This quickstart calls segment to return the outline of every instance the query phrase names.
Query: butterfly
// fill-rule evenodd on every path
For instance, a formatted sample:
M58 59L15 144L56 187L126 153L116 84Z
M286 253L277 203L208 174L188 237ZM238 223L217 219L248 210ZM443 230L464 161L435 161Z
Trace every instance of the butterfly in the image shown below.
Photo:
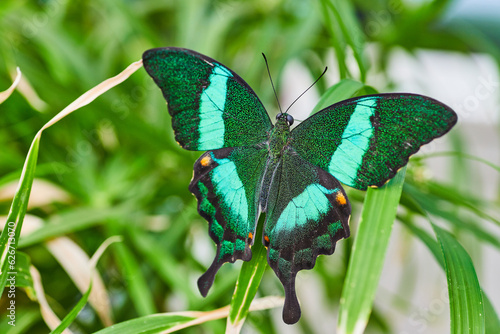
M274 126L258 96L241 77L218 61L191 50L173 47L150 49L143 54L143 63L146 70L161 90L167 102L176 140L181 147L188 150L205 151L194 164L194 175L188 189L197 197L199 214L209 222L209 235L217 245L216 255L210 267L197 281L201 295L206 296L214 281L216 273L224 263L250 259L260 213L265 213L262 241L266 247L268 262L284 287L285 297L283 321L291 325L299 320L301 313L295 290L295 281L298 271L313 268L318 254L333 254L337 240L349 237L350 233L348 224L351 213L351 206L341 183L360 190L385 185L422 145L448 132L458 120L453 110L434 99L420 95L400 93L370 95L353 98L336 103L314 114L291 130L293 117L286 112L277 114Z

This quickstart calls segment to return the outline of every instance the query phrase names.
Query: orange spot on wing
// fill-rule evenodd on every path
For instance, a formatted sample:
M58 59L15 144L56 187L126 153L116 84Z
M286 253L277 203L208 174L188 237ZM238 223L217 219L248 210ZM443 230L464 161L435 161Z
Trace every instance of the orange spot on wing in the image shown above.
M203 157L200 162L202 166L206 167L210 165L211 161L211 157L208 155L204 157Z
M253 239L253 235L251 231L248 236L249 239Z
M336 202L340 205L345 205L347 202L346 198L341 191L338 191L336 197Z
M270 241L268 236L266 236L268 235L264 236L265 245L263 246L267 247L269 245Z

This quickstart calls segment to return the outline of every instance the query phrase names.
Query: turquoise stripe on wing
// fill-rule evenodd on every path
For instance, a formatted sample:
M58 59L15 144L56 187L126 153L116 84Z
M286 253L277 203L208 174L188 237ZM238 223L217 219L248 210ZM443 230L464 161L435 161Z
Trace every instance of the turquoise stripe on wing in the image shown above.
M354 111L350 118L347 126L343 132L341 142L332 155L328 169L331 174L336 176L343 184L353 184L363 160L363 158L370 146L370 140L374 131L371 119L375 112L375 108L377 104L377 99L372 98L362 99L357 101Z
M297 272L303 269L310 269L314 266L317 256L321 254L333 254L337 241L349 236L348 222L351 210L347 197L339 182L329 173L313 165L302 158L290 147L285 147L280 160L274 167L266 172L271 175L270 188L266 207L266 217L263 240L264 244L268 249L268 262L284 286L285 292L285 303L283 313L283 318L286 323L295 323L300 317L300 307L295 292L295 279Z
M340 190L337 188L331 190L326 188L319 184L315 183L308 185L301 194L293 198L288 204L279 217L275 227L276 232L291 230L296 227L308 224L316 224L331 208L330 200L326 196L326 194L332 194Z
M215 158L212 152L208 152L212 158L219 166L211 171L213 189L216 195L221 198L224 205L227 208L229 216L227 221L228 225L232 230L240 235L244 235L248 233L248 201L245 193L245 189L239 176L238 176L235 163L227 159L219 159Z
M224 147L224 142L225 126L223 117L227 95L227 79L233 75L227 69L215 63L212 73L209 77L209 86L202 91L200 98L200 104L199 111L200 123L198 129L199 133L198 150L206 150L215 147Z
M216 255L211 265L198 281L200 291L205 297L212 285L218 269L226 262L233 262L239 259L247 261L251 258L250 246L253 242L256 227L258 210L258 196L261 190L256 188L262 176L267 151L258 146L251 147L225 148L206 152L196 162L194 168L194 175L189 188L198 200L198 212L209 222L209 234L217 245Z

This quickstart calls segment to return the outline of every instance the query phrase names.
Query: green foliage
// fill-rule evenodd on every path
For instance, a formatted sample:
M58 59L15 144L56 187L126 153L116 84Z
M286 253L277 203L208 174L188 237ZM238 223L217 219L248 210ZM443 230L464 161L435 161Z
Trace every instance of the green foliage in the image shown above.
M4 228L0 238L1 272L0 332L46 333L48 328L33 289L30 265L38 269L50 307L60 319L69 319L61 325L82 333L155 332L179 326L198 326L183 330L187 333L220 333L225 329L227 313L262 333L281 332L272 322L282 316L268 311L247 312L251 295L283 295L277 279L263 272L266 265L252 268L251 264L223 266L209 295L203 300L196 288L196 280L212 261L214 246L207 233L207 224L197 214L195 201L187 189L192 173L192 164L200 154L181 150L175 142L163 98L142 69L121 84L43 132L37 133L48 120L86 91L138 60L145 49L162 46L180 46L197 50L219 60L242 76L253 87L271 113L275 102L260 52L266 52L278 91L282 84L282 71L289 60L299 60L315 77L333 57L341 82L329 88L322 79L317 85L322 97L315 110L348 97L376 92L367 84L370 73L385 74L390 54L397 47L412 51L418 48L489 53L500 64L498 24L485 30L465 22L442 20L453 1L426 1L421 4L392 1L248 1L222 0L73 2L60 0L30 1L4 0L0 1L0 92L8 88L18 65L32 90L25 83L0 105L0 192L5 190L23 176L17 192L0 200L0 214L17 227L10 242L8 228ZM500 223L498 205L463 187L463 180L471 178L471 171L460 166L460 177L449 184L421 178L425 157L419 156L408 169L397 218L409 230L409 237L423 243L448 277L452 332L462 332L463 325L472 333L500 333L498 314L483 289L479 245L492 245L498 251L500 243L496 236ZM342 293L341 315L349 314L348 326L338 326L350 334L353 324L367 322L367 331L394 332L391 312L372 304L377 285L392 219L370 223L368 212L388 213L397 201L380 205L372 198L389 187L364 193L353 190L348 194L353 206L352 237L339 243L335 256L320 257L314 270L303 275L314 279L325 301L326 314L335 318ZM92 255L103 241L114 235L123 235L123 242L107 251L96 268L105 289L99 290L98 280L92 280L92 291L99 291L101 303L93 304L88 284L81 287L69 273L71 265L59 262L57 242L72 241L74 251ZM16 247L16 329L6 323L8 251ZM328 322L305 310L296 331L311 332L317 323ZM361 238L372 232L386 239L376 250ZM368 61L365 46L368 42L377 44L378 56ZM425 223L428 213L437 224L435 237L427 232L432 225ZM475 158L458 149L451 153L466 162ZM379 257L370 267L361 265L370 252ZM403 261L403 271L409 275L417 269ZM363 283L363 288L349 289L349 282ZM356 229L360 211L364 222ZM243 283L255 274L254 284ZM356 251L350 250L351 240L355 240ZM411 294L401 293L400 299L411 298ZM75 260L73 269L83 266ZM256 282L265 276L258 290ZM499 167L484 161L498 171Z
M392 228L399 202L406 172L406 166L396 176L380 189L368 188L363 208L346 275L340 306L338 329L340 333L356 333L365 328L370 314L388 246Z

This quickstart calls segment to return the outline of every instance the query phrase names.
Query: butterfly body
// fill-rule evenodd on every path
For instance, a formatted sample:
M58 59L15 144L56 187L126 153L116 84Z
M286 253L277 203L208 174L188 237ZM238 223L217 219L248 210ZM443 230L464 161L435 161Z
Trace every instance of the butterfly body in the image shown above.
M351 98L328 107L310 117L291 130L293 119L288 113L279 114L274 125L257 96L244 80L231 70L215 60L191 50L176 48L160 48L146 51L143 56L144 66L160 88L167 102L177 142L187 150L206 150L194 164L194 176L188 188L198 199L198 211L209 223L209 234L217 245L216 255L211 265L198 281L200 291L204 297L214 282L215 275L222 264L240 259L247 261L251 258L251 248L255 237L260 237L268 252L268 262L284 286L285 298L283 317L286 323L295 323L300 317L300 308L295 292L295 278L298 271L312 268L319 254L333 254L337 240L348 237L351 207L341 183L363 190L370 186L381 186L395 174L422 145L447 132L456 122L456 115L450 108L431 98L412 94L382 94ZM263 236L256 236L256 225L261 213L265 213Z

